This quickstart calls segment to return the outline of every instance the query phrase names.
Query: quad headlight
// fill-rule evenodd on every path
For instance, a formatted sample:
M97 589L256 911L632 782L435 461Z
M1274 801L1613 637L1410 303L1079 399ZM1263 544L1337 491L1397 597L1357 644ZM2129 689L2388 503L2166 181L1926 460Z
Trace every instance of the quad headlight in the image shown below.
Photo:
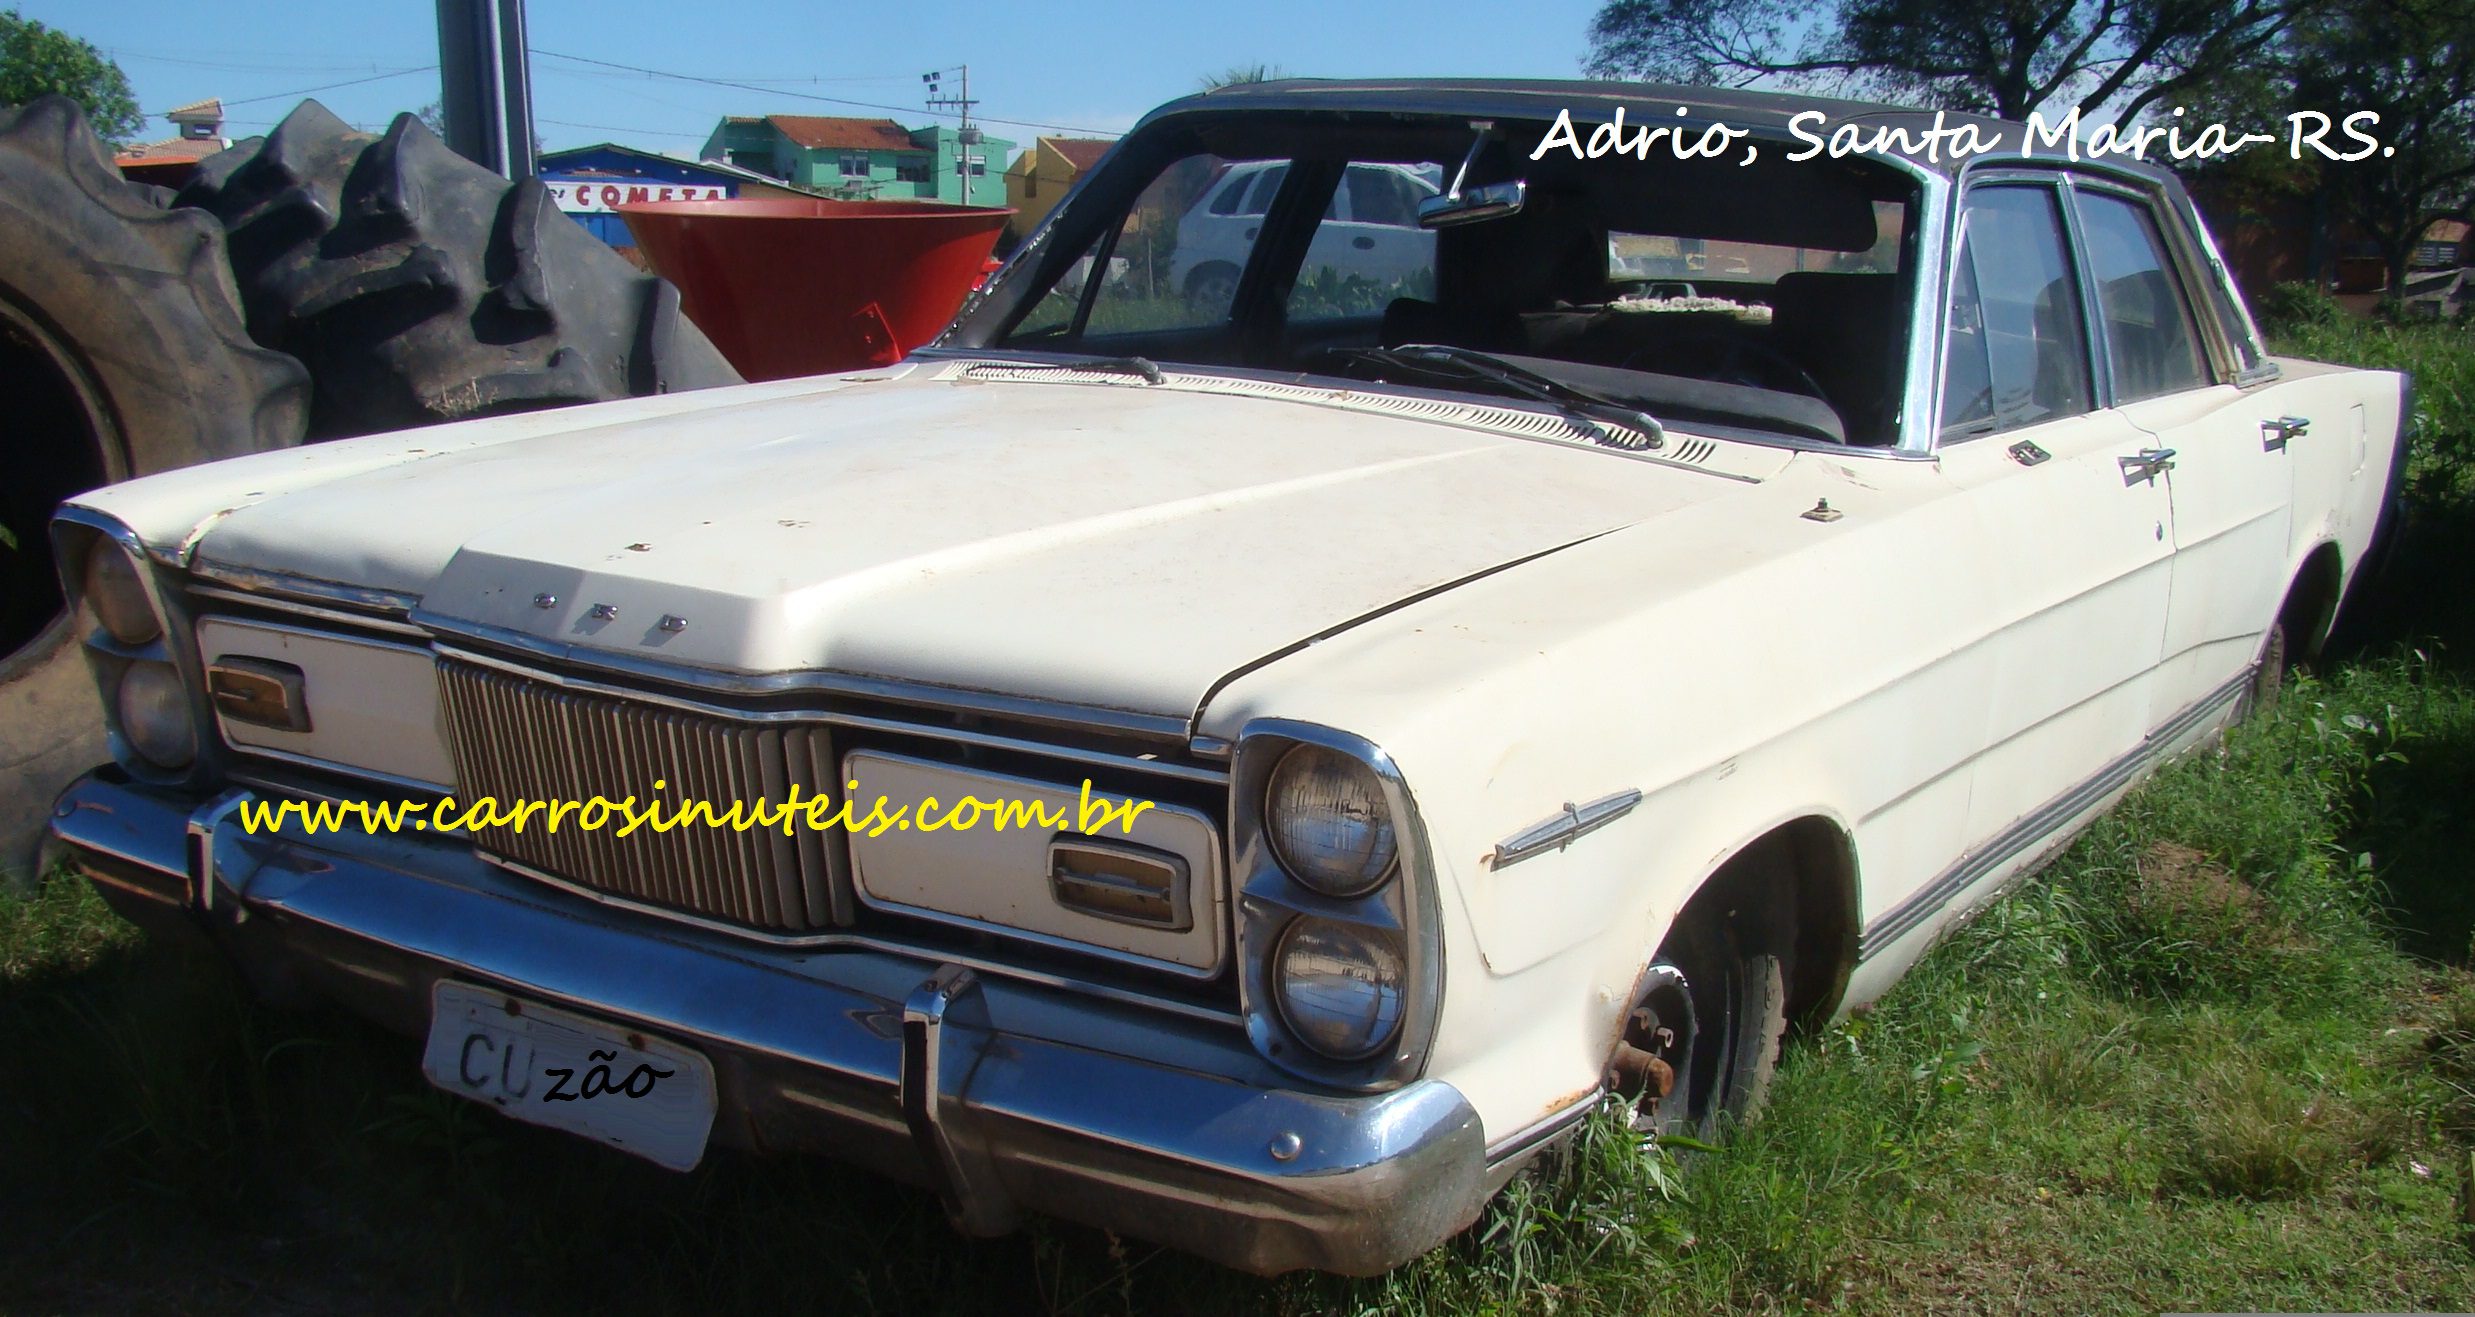
M122 644L133 646L148 644L159 636L162 628L142 583L139 567L126 552L108 540L100 540L88 552L83 581L83 597L106 632Z
M1381 886L1392 874L1397 854L1396 828L1377 776L1360 760L1317 744L1299 744L1285 753L1271 774L1266 793L1265 827L1273 852L1284 868L1301 883L1325 895L1338 898L1358 897Z
M121 674L115 699L119 728L129 747L154 766L168 770L183 769L194 759L197 747L195 724L185 686L169 663L147 660L130 663Z
M1368 1057L1384 1049L1400 1032L1404 1015L1406 962L1400 939L1390 931L1307 916L1294 920L1279 938L1273 957L1273 990L1281 1017L1300 1041L1333 1060L1352 1061Z

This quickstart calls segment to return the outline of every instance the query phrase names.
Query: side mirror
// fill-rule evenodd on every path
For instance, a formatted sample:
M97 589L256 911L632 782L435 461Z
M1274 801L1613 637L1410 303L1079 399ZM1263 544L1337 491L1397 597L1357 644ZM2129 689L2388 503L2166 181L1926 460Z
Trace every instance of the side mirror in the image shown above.
M1483 185L1423 199L1418 205L1417 218L1422 229L1439 229L1509 217L1520 212L1526 203L1526 180Z

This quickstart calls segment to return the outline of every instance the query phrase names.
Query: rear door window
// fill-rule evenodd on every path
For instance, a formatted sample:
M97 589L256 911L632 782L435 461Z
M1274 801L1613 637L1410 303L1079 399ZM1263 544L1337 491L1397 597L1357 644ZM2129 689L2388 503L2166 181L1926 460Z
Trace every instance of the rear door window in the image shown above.
M2115 402L2129 402L2205 386L2211 381L2193 315L2147 205L2110 193L2081 191L2076 194L2083 239L2102 317Z
M2085 413L2094 405L2081 299L2068 257L2058 196L2050 186L2026 184L1981 186L1969 193L1946 333L1943 426L1967 432L2014 428Z

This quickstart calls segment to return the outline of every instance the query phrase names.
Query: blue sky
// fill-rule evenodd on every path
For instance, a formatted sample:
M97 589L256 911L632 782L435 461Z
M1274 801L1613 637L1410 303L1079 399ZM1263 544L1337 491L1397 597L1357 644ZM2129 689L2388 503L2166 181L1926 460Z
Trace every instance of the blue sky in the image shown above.
M822 4L759 0L530 0L537 130L551 149L609 140L691 155L721 115L777 112L876 116L887 112L805 98L826 97L891 105L905 124L927 123L920 73L965 64L991 135L1018 141L1060 128L1120 132L1151 106L1194 90L1208 73L1263 62L1297 76L1577 76L1597 0L1545 0L1527 5L1398 3L1387 0L1258 0L1191 6L1084 0L1080 2ZM437 55L434 6L405 0L230 0L217 6L154 0L9 0L23 15L89 40L115 58L150 114L215 95L226 101L228 136L260 134L308 92L344 119L374 129L439 97L436 70ZM766 91L739 90L623 72L558 55L765 86ZM170 136L169 125L154 118L146 137Z

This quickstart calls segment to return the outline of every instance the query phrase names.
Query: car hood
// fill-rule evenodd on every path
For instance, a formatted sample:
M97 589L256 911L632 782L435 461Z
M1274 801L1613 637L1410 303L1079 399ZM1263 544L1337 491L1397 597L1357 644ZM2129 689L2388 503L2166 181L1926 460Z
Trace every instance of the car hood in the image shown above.
M845 388L824 399L712 395L712 405L655 419L427 453L228 509L193 539L201 571L276 572L417 597L425 623L522 638L583 661L614 654L747 674L826 671L1188 719L1222 679L1414 597L1747 485L1717 475L1459 424L1102 376L1082 382L988 382L953 368Z

